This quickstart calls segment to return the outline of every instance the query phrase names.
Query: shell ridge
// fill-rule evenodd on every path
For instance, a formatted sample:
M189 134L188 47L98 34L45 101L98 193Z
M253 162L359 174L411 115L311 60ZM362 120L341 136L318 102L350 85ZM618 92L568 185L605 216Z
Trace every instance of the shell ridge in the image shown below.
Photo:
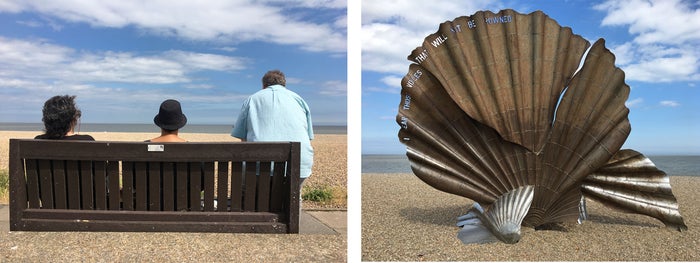
M573 98L586 96L585 92L594 93L583 88L588 83L589 75L592 70L592 66L602 62L601 57L605 56L605 50L602 42L598 40L589 51L583 68L574 77L569 87L564 94L558 109L550 140L554 142L545 146L545 152L566 152L565 156L575 156L575 158L562 159L551 155L544 155L545 163L551 163L547 167L553 167L557 164L562 164L564 175L557 180L539 181L551 186L566 191L575 185L591 172L606 162L617 149L610 150L606 144L602 143L606 137L610 137L611 133L603 133L601 139L586 132L598 125L595 118L590 118L590 114L598 108L608 107L607 100L599 98L590 100L593 106L573 107ZM580 127L570 125L579 118L587 120ZM626 137L621 140L617 138L620 142L609 146L620 147ZM624 113L622 130L628 122ZM600 97L610 93L610 89L606 89ZM624 108L624 101L616 104ZM577 148L571 148L567 145L577 145ZM582 113L587 115L584 117L579 117ZM614 68L614 64L607 64ZM608 95L607 98L614 97Z
M488 178L499 180L500 184L499 191L503 193L519 185L510 180L502 181L499 176L490 176L489 174L493 175L502 174L515 175L517 174L510 163L502 164L502 161L496 158L498 156L504 156L503 151L513 151L517 152L513 145L504 145L504 147L494 149L488 147L489 143L495 140L501 140L498 134L494 131L483 132L485 130L490 130L490 128L466 116L467 122L469 127L468 130L474 130L474 135L464 139L464 145L466 145L470 153L482 160L491 160L483 162L485 169L481 174ZM445 114L438 108L437 113ZM439 94L432 93L433 96L437 95L440 96ZM443 92L438 89L438 93ZM496 165L486 165L492 163ZM508 176L504 178L509 178L513 176ZM430 73L426 73L426 75L430 75ZM482 132L477 132L481 130Z
M470 194L466 197L476 201L487 203L493 202L498 194L490 189L477 182L472 181L470 177L458 179L460 174L449 170L442 166L435 166L433 161L427 157L415 154L411 149L406 149L410 152L407 153L412 164L411 168L418 178L437 189L446 192L458 195L464 196L464 192L480 193L478 194Z
M459 141L459 145L466 145L466 152L461 151L457 152L451 150L450 145L443 143L444 136L440 136L437 134L431 133L429 129L425 129L419 124L414 124L410 125L414 131L409 133L419 137L424 141L433 141L445 152L449 152L450 160L463 160L466 158L472 160L468 156L472 155L476 161L472 162L470 160L470 165L464 165L484 178L493 178L488 180L492 181L499 178L493 175L501 173L502 169L497 170L488 165L482 167L481 163L477 162L485 154L477 149L490 149L486 145L485 141L491 140L498 134L486 132L478 127L477 123L473 123L468 116L464 116L469 127L461 130L475 130L474 134L466 133L460 134L454 129L459 125L455 124L447 127L451 134L456 136L455 140ZM440 90L425 96L420 96L421 100L412 100L410 105L413 110L425 104L438 106L432 97L439 96ZM427 71L424 77L416 81L411 89L404 89L405 92L417 95L424 92L422 82L433 79ZM444 108L452 108L447 105L441 105L446 107L430 107L435 109L433 118L448 119L450 118L445 116L452 114L443 112ZM498 191L502 193L512 188L512 184L500 183L500 186L495 184L494 188L501 189ZM408 111L400 106L397 122L400 122L402 115L407 115ZM479 147L472 147L475 143L484 145ZM487 156L498 156L498 154L491 153ZM400 133L399 137L410 137ZM407 142L408 145L414 142ZM421 68L417 64L415 67ZM488 162L482 163L487 164Z
M597 180L602 176L596 171L585 179L581 188L584 195L609 206L616 207L627 211L651 216L663 222L666 226L675 228L680 231L688 230L680 213L678 202L672 192L669 177L666 173L660 170L644 155L633 150L626 149L617 152L615 156L600 170L605 170L605 181ZM604 169L611 166L616 170ZM619 163L626 164L623 166Z

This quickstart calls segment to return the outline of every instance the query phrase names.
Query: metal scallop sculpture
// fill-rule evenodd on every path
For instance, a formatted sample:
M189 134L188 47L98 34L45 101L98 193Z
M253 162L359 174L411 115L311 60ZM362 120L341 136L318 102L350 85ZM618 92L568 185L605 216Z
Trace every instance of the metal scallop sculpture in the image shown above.
M509 244L520 240L520 225L535 227L553 223L585 219L585 198L593 199L607 205L657 218L667 226L682 230L687 229L679 212L677 202L671 191L668 176L644 156L632 150L620 150L631 130L626 103L630 87L624 82L624 72L614 65L615 58L601 38L591 46L589 42L539 11L523 15L509 9L496 13L481 11L440 24L439 31L429 36L407 58L412 61L408 73L403 79L397 122L400 126L399 140L405 144L413 172L423 181L437 189L477 201L467 215L460 217L458 225L462 227L458 236L465 243L479 243L500 240Z

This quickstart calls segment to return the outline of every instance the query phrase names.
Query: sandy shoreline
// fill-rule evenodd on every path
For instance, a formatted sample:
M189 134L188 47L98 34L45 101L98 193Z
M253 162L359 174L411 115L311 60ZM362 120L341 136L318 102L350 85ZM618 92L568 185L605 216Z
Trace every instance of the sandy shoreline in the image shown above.
M316 134L312 143L315 153L311 177L305 181L304 189L310 189L318 187L329 187L333 190L333 194L340 197L332 203L320 204L309 202L304 203L304 208L318 208L345 209L347 202L347 135L343 134ZM9 146L9 138L24 138L31 139L40 133L32 131L0 131L0 170L8 170ZM86 133L101 141L142 141L156 137L160 134L156 133L105 132L104 132L97 132L93 133ZM227 134L183 133L181 137L193 142L235 142L239 140Z
M574 224L563 224L561 230L536 231L524 227L521 241L513 246L500 243L463 245L457 238L456 218L466 212L472 201L461 197L445 193L434 189L411 174L362 174L362 260L367 261L696 261L700 260L700 207L696 202L700 197L700 177L671 176L673 192L679 202L681 212L689 231L679 232L665 228L661 222L651 217L617 212L592 201L588 202L589 220L580 225Z

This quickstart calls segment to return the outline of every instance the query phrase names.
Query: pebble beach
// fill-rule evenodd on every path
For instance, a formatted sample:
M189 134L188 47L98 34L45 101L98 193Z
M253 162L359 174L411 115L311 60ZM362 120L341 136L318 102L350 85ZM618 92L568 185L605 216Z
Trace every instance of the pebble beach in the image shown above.
M347 239L346 235L286 234L239 234L217 233L143 233L97 232L9 232L9 224L0 226L0 262L173 262L217 262L234 260L240 262L345 262L347 253ZM330 203L317 204L304 201L303 206L305 210L324 209L345 209L347 192L347 136L334 134L316 134L312 143L315 153L312 175L305 183L305 188L330 187L339 198ZM33 138L38 132L10 131L0 131L0 169L8 170L9 138ZM97 132L88 134L101 141L143 141L158 136L158 133L138 133ZM193 142L239 141L227 134L181 133L181 137ZM0 201L0 206L6 206L8 201Z
M434 189L411 174L362 174L362 261L700 261L700 207L696 202L700 197L700 177L684 176L671 176L672 189L679 203L681 213L689 231L679 232L665 227L660 221L646 216L619 212L592 201L588 202L589 219L581 224L571 223L561 224L554 230L538 230L522 227L522 237L519 243L511 245L498 243L464 245L457 238L456 218L465 213L472 204L471 200Z

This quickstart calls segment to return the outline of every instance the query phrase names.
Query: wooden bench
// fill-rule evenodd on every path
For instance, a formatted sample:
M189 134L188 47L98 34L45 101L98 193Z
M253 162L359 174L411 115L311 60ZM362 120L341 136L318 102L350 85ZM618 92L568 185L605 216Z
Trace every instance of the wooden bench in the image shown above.
M296 142L263 143L259 142L176 143L59 141L43 140L10 139L10 231L131 231L292 233L299 233L299 166L300 144Z

